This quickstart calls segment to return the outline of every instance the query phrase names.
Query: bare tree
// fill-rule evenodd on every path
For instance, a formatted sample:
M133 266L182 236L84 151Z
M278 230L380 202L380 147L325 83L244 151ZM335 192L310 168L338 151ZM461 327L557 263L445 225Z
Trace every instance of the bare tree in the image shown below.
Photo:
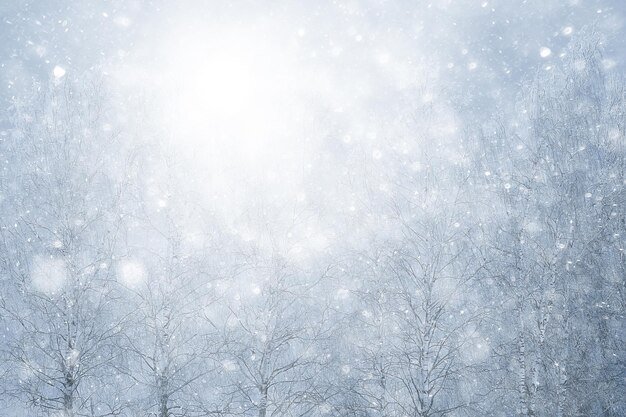
M201 416L221 410L222 405L216 392L211 392L217 383L212 372L217 362L215 355L221 350L217 326L208 319L207 312L216 301L214 282L219 276L220 246L211 236L217 236L216 225L210 223L211 218L190 201L179 177L184 170L171 169L177 158L174 152L162 156L159 147L152 145L158 150L142 156L135 167L137 173L135 194L138 199L129 208L129 225L126 242L126 254L118 259L118 278L126 289L127 310L132 313L132 319L123 331L124 338L120 346L126 359L119 371L134 380L135 388L128 396L133 408L146 415L162 417L187 416ZM208 226L214 228L209 234Z
M329 356L324 342L328 336L328 310L326 303L314 296L315 287L327 276L327 268L318 269L305 266L286 257L281 237L269 233L271 243L268 247L259 241L243 243L239 261L240 266L236 281L232 283L229 292L228 312L224 322L227 347L222 363L224 380L234 397L233 414L253 412L260 417L288 415L312 415L325 400L325 391L317 384Z
M606 356L609 349L614 359L624 354L616 347L620 332L608 331L616 317L613 308L620 309L616 289L615 258L599 247L619 236L616 219L621 215L616 201L622 199L623 188L615 182L623 170L623 148L617 141L624 107L623 90L615 80L608 79L601 68L600 41L596 34L583 31L579 38L572 42L565 61L550 74L539 76L528 90L525 111L529 117L530 133L518 136L503 129L496 132L502 143L509 143L511 160L485 181L497 186L501 201L500 212L504 214L493 229L491 274L496 277L502 294L511 304L503 310L501 327L510 328L510 323L516 323L514 333L501 332L497 338L503 343L493 351L503 359L515 352L515 374L510 373L498 381L517 396L517 414L529 416L587 414L618 415L620 404L597 391L598 381L609 392L616 390L619 379L600 370L612 361ZM590 352L603 352L604 359L592 358Z
M119 157L114 161L106 150L115 146L118 135L113 129L102 82L91 77L76 81L56 82L51 85L37 85L33 94L15 103L13 138L2 142L2 154L11 156L12 169L3 172L1 184L4 192L12 197L3 201L3 223L1 227L3 294L0 306L7 331L3 348L5 359L9 360L14 383L9 389L15 400L44 414L59 412L66 416L87 415L117 415L122 407L114 391L125 387L115 376L112 365L120 358L115 345L126 319L113 308L119 297L111 267L122 223L119 214L119 202L125 186L113 173L114 167L123 171L125 160Z

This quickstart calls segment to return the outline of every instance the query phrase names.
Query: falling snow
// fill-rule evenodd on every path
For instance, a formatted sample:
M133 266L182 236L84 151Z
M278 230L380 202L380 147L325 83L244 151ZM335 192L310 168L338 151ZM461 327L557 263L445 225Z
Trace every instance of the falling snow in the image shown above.
M0 297L0 414L15 417L120 416L189 417L626 416L625 347L626 147L625 114L626 10L620 0L338 1L292 2L119 1L59 2L6 1L0 8Z

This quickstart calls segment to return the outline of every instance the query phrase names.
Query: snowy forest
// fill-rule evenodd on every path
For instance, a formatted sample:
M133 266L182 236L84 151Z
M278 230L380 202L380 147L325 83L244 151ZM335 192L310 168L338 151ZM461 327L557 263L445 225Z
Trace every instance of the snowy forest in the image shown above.
M626 416L626 4L619 0L366 0L276 1L2 0L0 14L0 417L289 417Z

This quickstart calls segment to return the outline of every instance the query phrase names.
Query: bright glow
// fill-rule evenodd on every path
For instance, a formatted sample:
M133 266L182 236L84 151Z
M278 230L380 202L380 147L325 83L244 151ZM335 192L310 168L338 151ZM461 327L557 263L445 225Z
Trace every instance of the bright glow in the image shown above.
M257 174L285 158L289 158L297 145L298 133L295 129L299 125L302 93L310 84L305 71L297 62L297 50L266 31L221 29L214 31L179 29L168 34L163 44L165 68L157 69L162 118L170 130L175 133L177 144L184 144L195 156L204 155L204 163L213 168L213 176L217 180L225 168L242 170Z
M193 38L185 39L183 34L183 46L172 51L171 63L174 65L166 70L167 82L173 82L168 88L172 87L177 90L174 94L177 110L176 115L185 117L185 121L193 123L191 129L206 128L210 126L203 126L207 121L231 122L239 116L246 116L243 112L253 112L262 99L264 84L268 81L262 71L260 58L252 48L247 47L241 39L223 39L211 45Z
M145 278L145 270L142 264L136 261L130 260L121 263L118 268L118 277L120 281L125 285L131 287L135 287L143 282Z
M330 40L324 31L313 30L286 16L269 20L244 17L236 24L225 24L218 19L189 22L187 15L172 18L167 30L145 38L145 42L136 44L111 71L124 96L139 98L138 112L148 116L147 125L160 135L153 143L163 143L184 165L190 185L208 207L227 221L229 226L244 239L258 241L268 231L245 228L246 216L264 204L307 206L306 192L332 187L345 168L332 162L357 149L376 162L376 170L385 166L393 154L380 146L380 140L406 140L397 120L397 110L405 106L393 97L396 91L414 91L430 68L416 51L415 45L398 45L383 38L375 39L350 29L350 37ZM435 85L429 85L424 101L438 114L443 113L447 118L431 127L441 139L451 140L459 131L448 106L433 93ZM324 251L332 239L321 227L315 238L303 243L298 240L288 254L297 257L309 247ZM151 143L151 133L140 135Z
M55 78L61 78L65 75L66 71L63 67L56 65L53 70L53 74Z

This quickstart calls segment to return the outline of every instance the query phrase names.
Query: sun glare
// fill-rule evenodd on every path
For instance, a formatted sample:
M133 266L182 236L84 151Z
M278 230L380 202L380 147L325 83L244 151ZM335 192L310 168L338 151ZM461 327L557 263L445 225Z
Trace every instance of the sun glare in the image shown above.
M168 70L168 75L174 83L170 87L178 89L176 106L193 119L185 121L197 124L209 121L216 122L231 122L246 113L259 110L258 106L263 99L264 84L267 79L261 59L252 48L245 47L239 39L218 40L216 44L211 45L206 42L194 39L193 41L184 41L185 47L172 51L172 63L175 67ZM180 82L175 81L180 75Z
M261 34L250 31L224 31L212 33L190 33L186 31L176 31L170 34L166 44L168 63L162 72L160 88L162 110L169 129L174 132L181 143L192 147L194 152L218 154L221 162L250 165L271 163L271 156L265 151L270 148L288 151L294 138L293 128L298 119L301 108L298 98L302 85L304 71L297 65L294 52L266 34Z

